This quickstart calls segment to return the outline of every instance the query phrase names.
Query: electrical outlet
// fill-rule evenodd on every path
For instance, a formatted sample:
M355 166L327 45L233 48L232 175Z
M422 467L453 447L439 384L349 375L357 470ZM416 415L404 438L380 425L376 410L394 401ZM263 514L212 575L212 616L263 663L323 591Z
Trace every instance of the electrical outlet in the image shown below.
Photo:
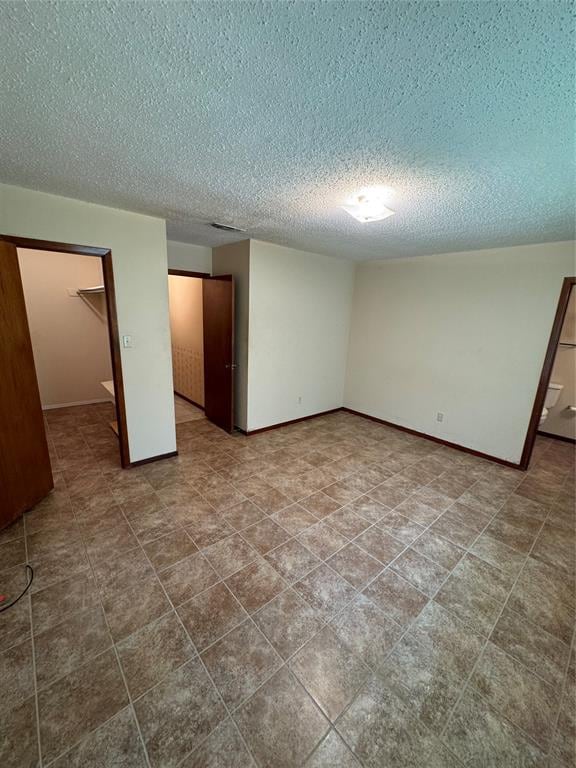
M437 412L436 417L436 421L439 422L443 422L444 418L444 413L442 412Z

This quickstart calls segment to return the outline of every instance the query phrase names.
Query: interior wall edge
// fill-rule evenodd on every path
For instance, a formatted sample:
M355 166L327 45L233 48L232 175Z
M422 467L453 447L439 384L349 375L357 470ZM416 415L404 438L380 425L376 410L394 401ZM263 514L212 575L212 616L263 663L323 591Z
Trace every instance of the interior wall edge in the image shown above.
M179 455L177 449L163 454L156 455L135 461L131 461L127 468L133 468L175 457Z
M73 407L87 405L105 403L111 402L109 398L102 398L100 399L94 399L82 401L69 402L63 403L43 405L42 408L43 411L47 410L51 410L69 407Z
M344 409L340 406L334 408L318 412L313 413L300 417L254 429L246 430L237 427L238 431L247 436L259 434L297 423L339 412Z
M204 406L183 394L176 389L174 389L174 394L198 408L202 410L206 410Z
M343 406L344 387L355 265L351 262L258 240L250 240L249 378L247 431L252 431Z
M513 461L480 451L470 447L449 441L439 437L390 421L344 406L341 410L352 414L398 430L406 433L411 434L444 446L509 467L516 469L519 471L524 471L519 462Z
M557 440L573 444L576 444L576 438L571 437L559 434L548 432L542 430L538 430L536 434L543 437Z

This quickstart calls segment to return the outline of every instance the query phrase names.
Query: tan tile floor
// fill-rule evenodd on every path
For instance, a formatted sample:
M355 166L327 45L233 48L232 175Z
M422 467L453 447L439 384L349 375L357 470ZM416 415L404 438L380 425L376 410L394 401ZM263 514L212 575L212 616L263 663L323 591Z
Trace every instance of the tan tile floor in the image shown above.
M204 412L199 408L193 405L182 397L175 395L174 397L175 411L175 423L178 424L190 421L202 419L204 418Z
M9 598L20 590L26 561L36 569L31 594L0 616L0 765L4 768L38 766L97 768L243 768L249 766L325 768L384 767L568 768L575 763L576 675L574 652L574 450L566 443L538 438L530 472L520 473L341 412L253 437L228 436L202 419L177 425L179 457L128 471L120 470L107 404L48 412L47 421L56 482L55 492L0 536L0 591Z

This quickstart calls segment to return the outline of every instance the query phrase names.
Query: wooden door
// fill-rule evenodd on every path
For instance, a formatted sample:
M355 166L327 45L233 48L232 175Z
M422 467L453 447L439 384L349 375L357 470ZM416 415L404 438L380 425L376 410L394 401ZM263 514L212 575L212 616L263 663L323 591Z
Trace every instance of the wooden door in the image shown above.
M0 529L4 528L47 495L53 487L53 481L32 349L16 247L10 243L0 240Z
M233 431L234 383L234 283L231 275L203 278L203 321L205 412L206 417L216 425L228 432Z

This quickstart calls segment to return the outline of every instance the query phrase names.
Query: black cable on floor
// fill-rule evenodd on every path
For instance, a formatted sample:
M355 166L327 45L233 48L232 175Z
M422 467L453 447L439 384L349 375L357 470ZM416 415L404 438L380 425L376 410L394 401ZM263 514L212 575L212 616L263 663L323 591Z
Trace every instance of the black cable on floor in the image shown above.
M26 565L25 567L28 573L29 579L27 584L23 591L14 599L10 603L4 604L0 603L0 612L4 611L16 604L26 593L29 589L33 581L34 575L33 569L30 565Z

